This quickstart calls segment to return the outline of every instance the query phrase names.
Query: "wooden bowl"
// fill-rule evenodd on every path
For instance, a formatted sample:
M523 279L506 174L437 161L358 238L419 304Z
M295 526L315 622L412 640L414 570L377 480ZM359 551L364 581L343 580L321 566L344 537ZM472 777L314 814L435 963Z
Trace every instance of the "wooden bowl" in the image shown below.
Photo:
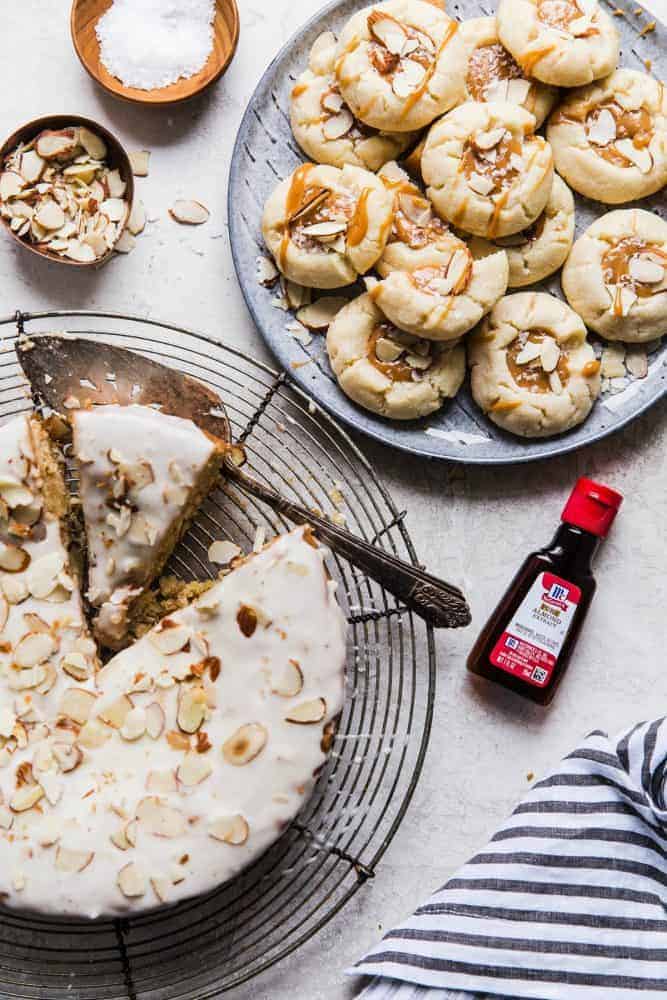
M202 93L214 84L227 69L235 53L239 35L239 16L236 0L216 0L213 48L208 60L200 72L190 78L178 81L170 86L148 90L126 87L107 71L100 58L100 48L95 29L99 19L109 8L114 0L73 0L71 11L71 33L75 49L82 64L91 77L106 90L115 96L130 102L144 105L167 106L184 102Z
M21 126L6 139L0 148L0 167L4 164L5 158L22 142L28 142L44 130L57 130L73 126L82 126L101 136L107 147L106 161L112 169L117 169L126 185L125 197L131 209L134 196L134 179L128 155L118 139L103 126L93 120L75 115L59 114L42 117ZM96 268L108 261L113 254L113 247L101 257L91 262L75 261L29 243L12 231L8 221L0 216L0 223L10 235L20 246L36 255L54 262L79 268Z

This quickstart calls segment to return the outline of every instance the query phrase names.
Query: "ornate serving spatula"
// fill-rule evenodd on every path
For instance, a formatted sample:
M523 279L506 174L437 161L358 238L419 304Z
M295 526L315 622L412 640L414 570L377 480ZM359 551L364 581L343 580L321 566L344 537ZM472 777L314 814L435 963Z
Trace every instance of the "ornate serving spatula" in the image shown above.
M459 589L359 538L332 522L283 496L271 487L259 482L241 468L245 458L242 447L234 444L224 402L217 394L198 380L136 353L100 341L61 335L36 335L18 341L17 353L36 402L65 415L73 408L104 403L158 405L167 413L190 419L228 446L223 470L230 481L294 523L312 525L321 540L380 584L409 608L434 627L461 627L470 623L470 613L465 597Z

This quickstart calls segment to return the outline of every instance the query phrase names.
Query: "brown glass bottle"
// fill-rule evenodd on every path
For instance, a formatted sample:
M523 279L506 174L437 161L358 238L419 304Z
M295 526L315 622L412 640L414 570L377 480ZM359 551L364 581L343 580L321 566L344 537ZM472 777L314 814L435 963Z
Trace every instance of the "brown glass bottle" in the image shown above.
M481 633L468 658L467 665L470 671L500 684L541 705L549 704L566 670L596 589L591 563L601 541L606 535L622 501L620 493L583 477L577 483L563 511L562 522L550 544L527 557Z

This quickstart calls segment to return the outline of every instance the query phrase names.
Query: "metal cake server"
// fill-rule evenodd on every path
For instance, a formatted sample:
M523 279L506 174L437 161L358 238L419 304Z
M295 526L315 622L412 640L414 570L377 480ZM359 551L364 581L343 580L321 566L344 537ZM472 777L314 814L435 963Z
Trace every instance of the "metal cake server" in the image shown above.
M332 522L283 496L271 487L259 482L240 468L246 458L243 449L234 443L224 401L213 391L198 380L134 352L106 343L74 336L45 334L25 337L17 343L17 353L37 404L44 404L65 416L70 409L105 403L159 405L166 412L192 420L227 446L223 468L227 478L247 493L261 500L293 523L312 525L320 539L358 568L434 627L461 627L470 624L471 616L465 597L459 589L359 538Z

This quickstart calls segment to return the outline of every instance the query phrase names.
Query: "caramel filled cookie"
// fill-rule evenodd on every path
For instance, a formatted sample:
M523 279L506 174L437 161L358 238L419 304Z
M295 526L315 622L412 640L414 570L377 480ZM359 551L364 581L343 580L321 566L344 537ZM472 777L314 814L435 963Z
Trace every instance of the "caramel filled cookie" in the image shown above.
M524 292L507 296L498 303L469 340L469 357L473 398L491 420L503 429L524 437L544 437L565 431L582 422L587 416L600 390L600 364L586 338L586 329L580 317L562 301L546 293Z
M384 132L374 129L355 118L341 95L334 71L336 39L332 32L326 32L315 41L310 54L308 68L301 74L291 93L290 110L291 127L297 141L308 157L314 161L340 167L349 164L376 171L386 162L394 159L410 146L416 136L411 132L396 133Z
M553 181L553 160L550 146L543 138L534 134L535 118L524 109L510 103L484 103L468 102L451 111L430 129L420 165L429 197L441 216L467 232L491 239L520 231L535 221L546 205Z
M588 197L610 204L617 204L641 198L660 190L667 182L667 98L663 84L644 73L627 69L620 69L602 81L569 93L550 119L547 135L553 149L556 169L575 190Z
M267 201L263 214L262 229L265 241L280 271L290 280L304 286L318 288L335 288L351 284L377 261L383 251L392 223L393 197L375 175L361 168L346 165L341 169L330 166L305 163L278 185Z
M465 376L465 351L462 344L448 345L436 344L397 330L385 317L367 293L351 302L338 313L329 327L327 338L327 348L331 364L341 389L354 401L366 409L391 419L408 420L422 417L439 409L447 399L455 396Z
M607 339L629 342L645 342L661 336L667 329L667 223L653 213L639 209L612 211L595 221L576 242L562 272L562 286L569 302L589 327Z
M526 75L551 85L566 87L580 86L605 76L616 68L619 56L619 36L610 18L601 8L597 0L500 0L497 15L499 39L514 57Z
M504 101L521 106L533 114L536 120L536 127L540 126L556 102L558 91L554 88L528 78L517 62L499 40L495 17L480 17L463 22L461 32L466 47L467 63L465 77L466 92L465 99L479 102Z
M404 132L422 128L464 99L465 52L457 22L448 17L443 10L423 0L387 0L387 2L363 9L352 17L341 33L336 55L335 72L341 94L352 112L358 119L377 129Z

